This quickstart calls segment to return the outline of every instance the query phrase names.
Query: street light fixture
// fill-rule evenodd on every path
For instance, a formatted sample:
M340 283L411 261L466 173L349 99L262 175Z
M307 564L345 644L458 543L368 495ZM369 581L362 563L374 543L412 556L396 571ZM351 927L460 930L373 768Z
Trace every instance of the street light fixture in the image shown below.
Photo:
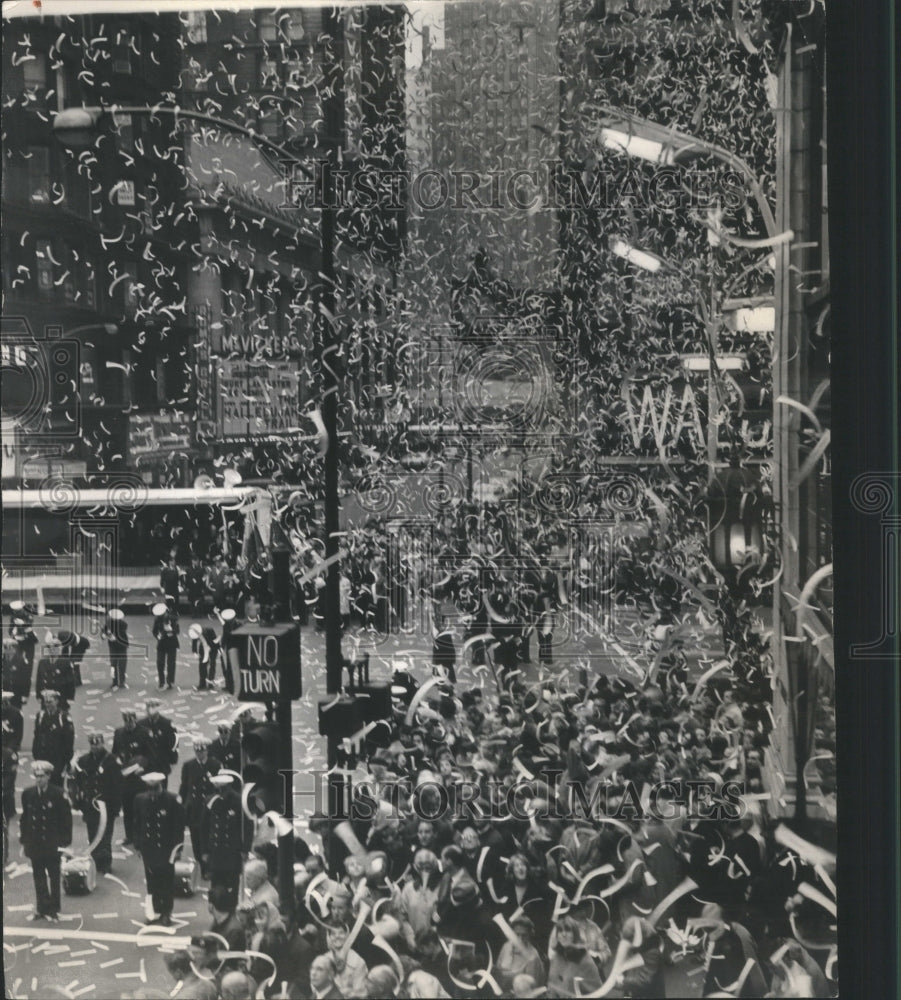
M655 254L633 247L623 239L617 238L611 241L610 248L613 254L622 258L633 265L653 273L659 271L665 262Z
M634 156L656 164L677 164L691 157L712 156L731 167L742 176L757 205L770 240L777 238L778 232L773 213L756 176L749 165L733 152L718 145L672 128L665 127L614 107L601 105L598 110L609 117L609 122L600 130L600 140L604 148Z

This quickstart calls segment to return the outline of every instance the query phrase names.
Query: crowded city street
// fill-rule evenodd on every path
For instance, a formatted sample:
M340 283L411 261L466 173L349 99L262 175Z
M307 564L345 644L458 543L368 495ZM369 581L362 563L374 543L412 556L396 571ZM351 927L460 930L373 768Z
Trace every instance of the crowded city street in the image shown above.
M836 704L833 620L829 259L822 10L756 0L479 1L189 9L38 11L4 21L3 356L3 950L6 999L353 1000L357 998L831 997L838 994ZM872 511L874 492L864 483L852 499Z

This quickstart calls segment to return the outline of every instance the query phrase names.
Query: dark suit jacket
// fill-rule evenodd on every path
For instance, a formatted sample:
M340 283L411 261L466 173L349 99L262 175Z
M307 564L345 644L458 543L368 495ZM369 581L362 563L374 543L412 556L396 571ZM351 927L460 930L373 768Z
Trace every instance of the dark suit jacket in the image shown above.
M134 811L136 828L135 845L140 851L145 864L150 868L168 864L173 849L184 840L185 818L184 810L174 794L167 791L163 791L157 796L150 792L145 792L135 796Z
M199 824L203 815L205 802L212 794L214 789L209 780L209 776L219 773L221 765L215 758L208 756L207 761L203 764L195 758L186 761L182 768L179 795L186 813L187 823L192 824Z
M20 822L20 838L26 856L30 858L54 853L60 848L70 846L72 838L72 812L64 793L56 786L50 785L44 793L39 793L35 785L22 791L22 814Z

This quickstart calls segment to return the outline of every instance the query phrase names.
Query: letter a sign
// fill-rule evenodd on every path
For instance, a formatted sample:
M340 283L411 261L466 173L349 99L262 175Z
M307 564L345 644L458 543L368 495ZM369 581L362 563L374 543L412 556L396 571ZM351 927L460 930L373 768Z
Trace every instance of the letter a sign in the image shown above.
M269 625L247 624L236 629L229 637L226 653L238 678L238 701L269 702L285 699L298 700L302 694L300 646L300 633L297 625Z

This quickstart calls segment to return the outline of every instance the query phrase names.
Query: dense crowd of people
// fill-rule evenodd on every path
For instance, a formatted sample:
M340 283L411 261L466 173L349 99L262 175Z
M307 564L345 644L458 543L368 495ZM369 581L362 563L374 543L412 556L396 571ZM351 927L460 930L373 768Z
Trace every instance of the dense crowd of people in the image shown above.
M23 796L19 833L35 874L36 919L54 919L59 911L59 850L69 847L72 807L84 815L96 872L110 872L113 827L121 812L127 844L140 850L156 923L169 927L180 880L193 877L208 886L209 926L166 958L179 998L297 997L664 996L671 968L702 969L701 996L831 996L836 991L834 856L774 819L762 775L772 719L742 663L728 659L699 681L690 683L677 647L660 662L653 683L583 670L577 685L549 668L556 614L574 590L551 565L510 582L475 551L469 563L428 584L435 635L432 663L392 678L392 711L342 763L351 780L346 820L308 814L303 837L295 835L294 899L279 898L274 825L247 815L241 796L241 720L193 743L194 758L182 762L176 791L177 737L157 698L147 698L144 718L128 708L108 748L103 733L91 734L88 752L76 758L68 704L76 697L84 643L70 631L46 636L35 689L40 701L33 741L35 788L53 788L54 834L43 835L39 792ZM15 756L23 739L22 702L29 696L37 639L26 611L16 610L4 646L4 828L15 812ZM184 575L171 559L161 577L161 603L154 608L160 689L172 685L170 649L177 648ZM346 571L348 616L374 628L380 576L366 550ZM188 629L203 689L225 668L223 635L208 625ZM120 611L104 620L113 686L126 687L127 621ZM242 620L234 610L214 605L223 632ZM178 867L182 842L192 846L194 877ZM461 627L441 613L449 605L468 613ZM527 681L524 665L538 660L538 680ZM475 683L457 679L464 660ZM371 605L359 585L370 574ZM820 718L833 718L825 698Z

